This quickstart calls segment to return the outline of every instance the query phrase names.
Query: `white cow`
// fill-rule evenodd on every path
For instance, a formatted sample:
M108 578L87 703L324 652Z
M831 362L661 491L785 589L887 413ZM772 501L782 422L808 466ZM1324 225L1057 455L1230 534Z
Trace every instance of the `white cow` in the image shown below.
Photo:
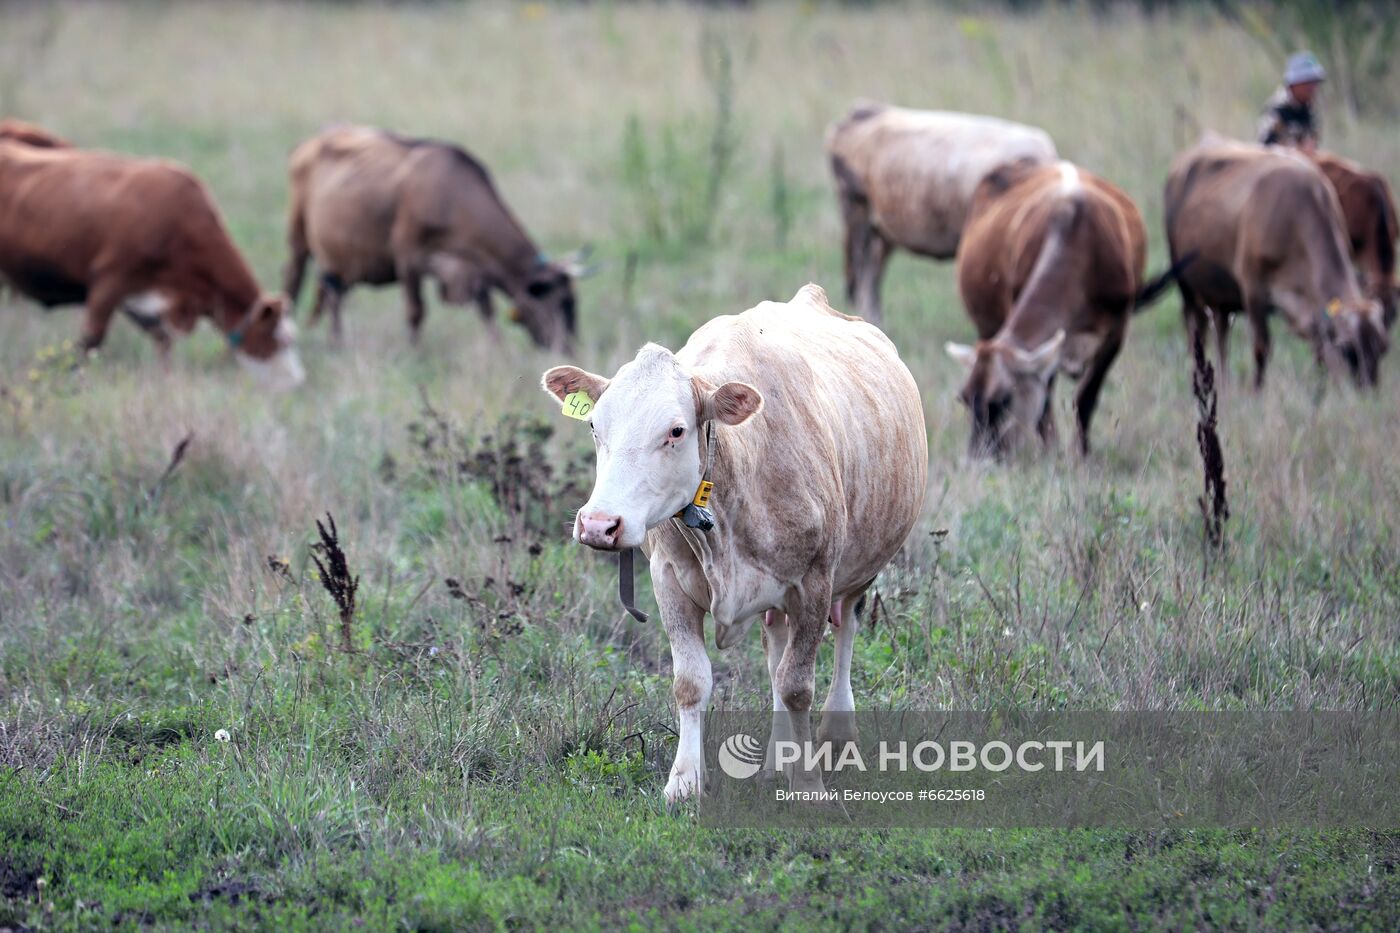
M1044 165L1057 159L1055 145L1043 130L995 118L953 112L913 110L860 100L828 133L826 142L845 224L846 290L858 313L878 323L881 319L880 282L891 251L897 246L934 259L954 258L974 192L983 178L996 168L1019 161Z
M544 389L561 400L580 390L596 402L590 422L597 451L597 480L592 494L575 519L574 539L600 551L641 547L649 557L653 586L672 651L681 740L664 794L672 801L704 790L703 721L712 690L711 666L703 641L704 615L714 616L717 647L731 646L761 614L775 711L790 711L794 739L809 741L808 718L815 687L814 661L829 618L836 631L836 670L825 707L821 738L843 739L850 719L830 715L854 710L849 674L859 600L916 524L926 485L928 448L919 390L892 343L875 326L832 310L821 287L806 285L789 303L764 302L742 314L716 318L698 329L678 354L649 343L611 379L570 366L555 367L544 374ZM692 498L703 479L713 482L714 530L703 534L672 519ZM820 789L821 774L792 772L794 787Z

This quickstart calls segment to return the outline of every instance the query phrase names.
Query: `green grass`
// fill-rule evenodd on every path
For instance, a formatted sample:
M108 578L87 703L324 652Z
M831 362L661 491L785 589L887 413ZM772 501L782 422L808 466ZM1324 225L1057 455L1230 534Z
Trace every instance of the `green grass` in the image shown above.
M510 326L506 350L492 348L473 311L432 305L423 348L409 349L397 293L361 289L350 296L344 351L313 330L301 342L311 378L298 394L269 399L247 383L207 328L180 343L167 373L136 329L118 321L102 354L75 372L57 346L77 332L80 315L5 299L0 358L0 925L436 929L515 926L745 928L1393 929L1400 925L1400 840L1393 833L938 831L783 833L706 829L689 806L668 813L659 794L674 746L667 645L658 625L637 625L616 606L609 563L569 544L566 523L593 480L586 439L535 387L553 362ZM840 296L839 224L821 149L822 128L858 95L1007 115L1044 125L1066 154L1124 186L1141 204L1160 265L1160 188L1170 156L1202 125L1247 134L1277 70L1243 31L1203 14L1093 17L1078 8L1020 16L782 3L742 12L667 5L61 5L7 7L0 33L0 101L84 145L181 158L207 179L262 281L272 287L283 260L284 158L298 140L337 119L458 138L484 159L527 226L554 253L591 241L604 268L581 287L581 365L608 372L648 339L676 347L700 322L816 281ZM1104 394L1089 461L1064 455L991 468L962 463L967 428L943 342L970 336L948 267L898 257L886 283L887 326L923 388L930 434L931 484L921 527L878 584L886 618L858 641L853 685L864 708L1393 709L1400 694L1400 482L1394 469L1400 390L1392 362L1375 397L1317 384L1306 348L1284 333L1267 392L1232 385L1221 411L1231 510L1224 554L1203 564L1190 373L1174 299L1138 320ZM339 651L336 611L312 574L314 519L333 512L361 583L353 657ZM717 703L749 709L768 696L757 638L715 658ZM1384 170L1400 163L1400 138L1383 122L1328 120L1329 146ZM508 460L512 443L539 464L505 486L533 490L517 509L486 466ZM712 135L724 106L733 159L713 185ZM192 433L187 457L153 496L176 443Z

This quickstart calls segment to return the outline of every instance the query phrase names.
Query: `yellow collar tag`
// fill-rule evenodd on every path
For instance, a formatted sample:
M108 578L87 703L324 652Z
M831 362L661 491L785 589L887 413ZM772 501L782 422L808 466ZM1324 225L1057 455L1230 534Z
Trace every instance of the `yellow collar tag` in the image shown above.
M1327 313L1329 317L1336 317L1342 309L1342 302L1338 299L1333 299L1327 306Z
M708 507L710 499L711 493L714 487L714 483L707 480L702 480L698 488L692 501L694 505L704 508Z
M590 414L594 407L594 402L584 391L580 390L571 393L564 397L563 401L562 412L565 416L578 420L588 420Z

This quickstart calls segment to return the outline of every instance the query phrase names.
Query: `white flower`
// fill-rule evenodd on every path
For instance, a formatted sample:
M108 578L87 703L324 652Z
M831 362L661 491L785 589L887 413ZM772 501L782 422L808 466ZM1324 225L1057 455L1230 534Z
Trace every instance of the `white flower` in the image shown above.
M218 729L215 734L215 738L218 742L227 743L231 741L231 736L227 729Z

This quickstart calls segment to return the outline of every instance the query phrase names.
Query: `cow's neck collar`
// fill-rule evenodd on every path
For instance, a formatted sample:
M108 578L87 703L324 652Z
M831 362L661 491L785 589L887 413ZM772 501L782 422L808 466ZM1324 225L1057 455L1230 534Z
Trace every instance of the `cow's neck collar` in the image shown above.
M713 513L708 507L713 484L710 478L713 467L716 445L716 435L712 420L706 420L703 425L705 439L704 446L704 464L699 484L691 500L673 515L673 520L688 528L696 528L704 532L710 531L714 525Z

